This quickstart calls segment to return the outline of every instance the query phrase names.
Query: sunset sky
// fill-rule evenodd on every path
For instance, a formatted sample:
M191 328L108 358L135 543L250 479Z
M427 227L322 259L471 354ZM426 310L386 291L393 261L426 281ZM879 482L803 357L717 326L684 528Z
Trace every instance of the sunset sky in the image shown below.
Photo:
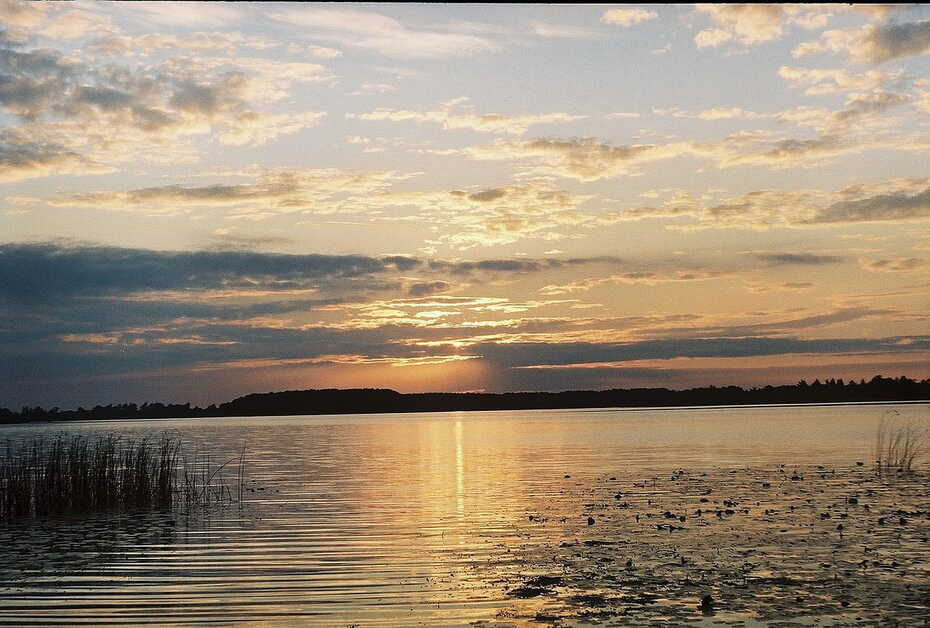
M800 378L930 377L930 9L926 6L771 5L579 6L538 5L153 3L24 3L1 1L0 14L0 407L89 405L132 401L221 402L249 392L328 387L389 387L403 392L548 390L796 383Z

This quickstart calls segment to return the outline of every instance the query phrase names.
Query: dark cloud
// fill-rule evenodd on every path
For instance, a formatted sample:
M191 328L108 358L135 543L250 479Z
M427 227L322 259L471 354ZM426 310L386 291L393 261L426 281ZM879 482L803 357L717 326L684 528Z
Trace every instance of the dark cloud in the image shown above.
M38 176L76 172L101 172L107 169L87 158L62 146L48 142L32 141L25 138L20 134L9 131L0 131L0 182L13 181Z
M384 263L395 268L400 271L406 271L417 267L421 264L420 260L408 256L398 255L391 256L385 256L380 258Z
M576 343L521 343L483 344L470 347L471 352L481 355L500 366L515 367L542 365L562 365L607 362L622 362L653 359L749 357L804 353L819 354L904 351L922 351L930 348L930 336L908 338L909 345L900 345L901 338L865 339L854 338L816 339L748 337L672 339L610 344Z
M18 42L13 41L0 30L0 104L16 115L28 120L34 120L50 107L60 95L62 90L73 79L75 65L66 61L58 51L44 50L20 51Z
M840 201L820 210L808 223L826 223L888 221L900 221L930 218L930 186L922 191L912 195L903 192L879 195L856 200Z
M914 361L866 362L852 365L844 362L817 362L804 366L767 366L761 363L754 367L709 368L702 366L691 368L673 368L661 367L651 368L616 366L549 369L519 369L506 372L507 389L495 387L492 391L521 390L600 390L616 388L659 387L679 389L725 384L746 387L786 384L793 384L803 378L809 381L839 376L850 380L869 379L877 373L892 373L905 374L920 380L925 376L925 362Z
M878 63L901 57L922 54L930 50L930 19L917 22L889 24L876 27L869 32L864 41L869 58L874 62Z
M506 196L508 190L500 188L486 190L468 195L468 198L473 201L482 202L490 202Z
M413 283L408 290L408 294L413 297L423 297L449 290L451 286L448 282L437 280L437 281Z
M431 270L443 271L455 274L466 274L477 271L494 272L506 272L517 273L538 271L547 266L554 266L559 264L558 260L528 260L503 259L499 260L465 261L460 262L441 260L429 260L428 265Z
M233 202L277 197L298 190L296 181L289 177L283 175L276 177L274 181L267 184L259 184L223 185L217 184L194 187L187 187L175 184L132 190L126 194L126 202L134 204L157 201L181 201L204 202L214 201Z
M787 139L775 142L772 149L762 154L761 157L772 160L777 160L830 153L844 147L843 141L836 135L826 135L818 138L805 140Z
M48 303L65 298L115 296L167 290L257 289L266 290L287 290L312 287L325 280L351 288L353 280L365 280L358 285L368 290L393 288L400 285L395 279L375 276L420 269L457 275L477 272L521 274L578 265L618 261L609 257L575 258L564 260L549 258L536 259L461 261L432 260L426 261L403 255L376 257L357 255L286 254L257 252L248 250L162 251L45 242L0 244L0 296L20 302ZM440 289L440 282L424 282ZM159 187L157 196L166 191ZM243 244L255 244L251 239Z
M157 109L140 105L135 105L131 108L134 126L146 132L156 132L162 129L178 124L177 118L164 111Z
M624 260L611 256L597 256L588 258L570 258L566 259L552 258L528 259L498 259L475 261L462 261L430 260L427 265L430 270L449 272L458 275L476 272L501 273L529 273L572 266L577 266L591 264L620 264Z
M421 357L448 353L444 347L414 347L394 341L390 330L380 329L347 330L319 327L297 329L235 325L221 321L210 324L195 322L180 326L166 326L143 329L128 328L94 336L85 332L3 347L6 360L0 363L0 381L7 382L103 375L121 376L158 369L179 369L205 363L226 363L245 360L311 360L328 356L365 356L369 358L386 358Z
M109 247L70 246L42 243L0 245L0 296L24 302L52 302L60 298L115 295L164 290L195 290L242 287L269 289L289 289L307 286L315 280L361 278L397 268L399 258L382 259L357 255L291 255L237 251L166 252Z
M72 97L63 107L65 112L74 115L78 113L81 107L92 106L105 111L111 111L127 107L133 103L134 97L127 92L109 87L102 87L82 85L77 87Z
M500 389L517 388L527 375L518 367L678 358L754 357L795 353L914 352L930 348L930 337L809 340L793 337L809 329L898 314L895 310L862 307L838 309L790 319L735 326L699 327L700 317L544 318L509 321L501 327L477 329L466 324L424 326L400 317L396 324L355 325L351 318L366 316L356 306L377 301L380 310L385 295L415 297L397 303L417 302L417 307L456 307L458 297L429 296L452 288L452 281L441 277L410 279L405 273L528 273L620 261L612 257L431 262L400 255L382 257L280 254L238 250L171 252L54 243L0 244L0 350L5 358L0 364L0 400L23 397L18 386L35 386L35 382L87 382L88 390L110 390L105 382L158 378L160 373L181 373L208 363L219 372L242 365L311 364L443 356L453 350L443 342L465 341L477 335L500 339L454 349L457 354L483 360ZM518 342L534 333L605 339L601 342ZM555 388L577 388L593 381L579 371L576 384L558 384L565 371L551 370L542 376ZM804 254L770 254L777 263L830 263ZM218 298L201 294L205 290L236 291L254 298ZM311 320L299 314L323 308L328 312ZM620 332L632 342L610 342ZM348 305L343 314L328 306ZM294 289L310 290L302 294L287 292Z
M36 136L34 124L48 120L70 122L75 124L45 125L41 130L45 137L103 159L98 150L107 155L120 131L158 134L157 140L175 140L184 135L204 133L210 127L218 129L220 142L259 143L287 131L274 128L274 117L263 135L264 117L246 109L245 99L253 75L268 71L260 68L247 74L239 71L198 73L179 61L150 66L109 64L93 66L66 56L57 50L37 49L27 50L0 30L0 108L24 121L19 139L27 148ZM52 174L41 169L20 170L21 177ZM304 125L311 118L295 116ZM79 171L73 167L55 174ZM94 130L90 135L80 133L85 128ZM247 126L244 137L235 135ZM12 180L1 172L0 180Z
M209 116L214 115L231 104L227 100L230 91L235 91L245 83L246 77L240 73L230 73L223 76L223 81L216 85L206 85L190 80L180 81L175 88L169 103L177 110Z
M753 256L767 264L775 266L786 265L826 265L840 263L846 260L840 256L811 254L809 253L757 253Z
M872 114L880 113L890 108L911 101L910 95L879 91L869 94L860 94L849 100L845 108L832 115L833 121L838 124L847 125L862 117Z
M920 268L926 265L927 261L920 258L913 257L911 258L885 259L877 260L866 260L860 262L863 267L872 272L910 272Z
M47 80L38 80L28 77L15 77L0 73L0 103L10 111L26 120L35 120L50 104L60 88L55 81Z

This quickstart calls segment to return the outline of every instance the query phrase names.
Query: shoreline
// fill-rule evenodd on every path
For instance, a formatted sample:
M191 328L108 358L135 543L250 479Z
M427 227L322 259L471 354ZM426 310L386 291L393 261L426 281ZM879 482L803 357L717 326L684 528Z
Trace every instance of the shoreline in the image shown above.
M0 427L68 423L126 422L137 421L198 419L226 419L264 417L278 417L282 418L369 415L373 416L394 415L448 414L523 411L527 412L540 411L617 411L624 412L675 411L728 409L864 406L915 405L930 404L930 397L921 399L824 401L816 402L728 403L681 405L642 405L614 406L610 405L572 406L566 405L515 407L425 409L352 409L311 412L277 413L273 412L258 413L200 414L161 416L138 416L58 418L18 421L0 421ZM440 393L445 394L465 394L461 393Z

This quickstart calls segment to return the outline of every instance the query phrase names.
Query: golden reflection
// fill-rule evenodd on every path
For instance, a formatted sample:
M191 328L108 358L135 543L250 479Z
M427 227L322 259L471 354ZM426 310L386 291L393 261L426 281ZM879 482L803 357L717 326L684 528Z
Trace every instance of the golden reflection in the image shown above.
M463 442L462 433L463 431L462 420L457 420L454 425L455 433L456 472L456 486L457 512L460 518L464 513L464 465Z

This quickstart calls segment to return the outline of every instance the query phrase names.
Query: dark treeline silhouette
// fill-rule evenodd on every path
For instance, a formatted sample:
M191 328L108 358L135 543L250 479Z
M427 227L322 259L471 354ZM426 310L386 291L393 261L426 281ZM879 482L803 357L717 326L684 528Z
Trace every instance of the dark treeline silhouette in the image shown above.
M657 407L850 402L916 401L930 399L930 379L916 381L905 377L891 378L876 376L869 381L815 380L811 383L801 380L798 384L745 389L736 386L720 387L713 386L681 390L657 388L616 389L597 391L492 393L420 393L404 394L388 389L341 389L307 390L249 394L226 403L200 408L190 404L132 403L63 410L58 408L24 407L18 412L0 408L0 423L46 421L210 417L233 416L413 412L618 407Z

